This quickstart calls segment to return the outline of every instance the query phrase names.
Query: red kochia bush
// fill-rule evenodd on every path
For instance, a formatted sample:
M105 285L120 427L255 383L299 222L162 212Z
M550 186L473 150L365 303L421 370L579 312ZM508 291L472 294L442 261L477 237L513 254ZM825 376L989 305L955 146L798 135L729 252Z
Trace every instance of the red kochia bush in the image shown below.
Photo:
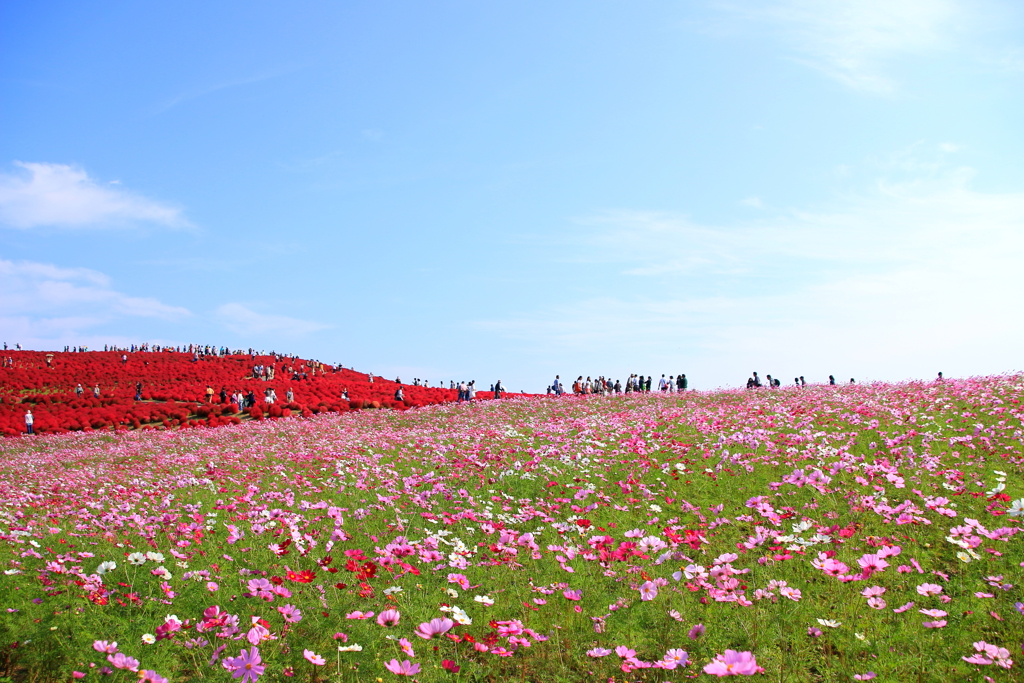
M52 367L47 367L45 351L5 351L4 358L13 358L13 367L0 367L0 434L14 436L25 432L24 411L31 409L35 418L34 430L40 434L79 430L133 428L169 428L184 424L220 425L265 417L266 405L240 414L238 405L221 403L220 394L222 387L228 394L253 392L259 398L271 387L282 401L272 413L289 411L291 415L336 412L388 406L398 409L454 401L457 393L453 390L403 385L404 402L392 401L398 384L376 376L372 384L366 374L325 366L326 373L312 372L313 363L302 359L244 355L206 356L193 363L193 354L167 351L127 353L128 363L122 364L120 351L53 354ZM275 366L276 374L273 382L252 378L253 365ZM142 402L135 401L135 383L142 382ZM214 388L213 404L206 403L206 387ZM292 381L288 367L308 378ZM283 403L289 389L295 394L292 401ZM100 398L92 396L92 388L99 384ZM80 382L84 391L80 398L74 391ZM348 401L342 400L342 390L348 390Z

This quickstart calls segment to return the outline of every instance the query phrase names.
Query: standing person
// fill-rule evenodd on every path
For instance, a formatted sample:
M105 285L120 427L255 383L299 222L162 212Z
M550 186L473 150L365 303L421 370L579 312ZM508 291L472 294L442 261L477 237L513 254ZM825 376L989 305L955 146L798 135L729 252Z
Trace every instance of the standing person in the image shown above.
M754 371L753 374L753 387L758 388L762 386L761 381L756 371Z
M560 375L556 375L556 377L551 387L555 394L559 396L563 394L563 389L560 380Z
M75 392L77 394L78 398L81 398L83 394L84 390L81 384L82 383L78 383L76 387Z
M836 384L835 379L833 375L829 375L829 385L830 385L834 386Z
M680 384L680 391L684 391L688 389L688 381L686 377L685 373L680 376L679 382Z
M944 381L943 375L942 371L938 372L937 380L935 381L940 382Z
M501 380L499 379L494 386L494 399L501 399L501 394L504 389L501 383Z
M94 386L93 390L94 398L99 398L100 396L100 389L98 383Z
M664 373L663 373L658 383L659 391L663 392L667 391L668 384L666 379Z
M227 401L227 392L226 387L222 387L219 393L220 404L225 404Z
M397 403L397 401L404 401L404 396L402 387L400 383L399 383L394 395L394 399Z
M142 385L141 381L137 381L135 389L135 401L142 401Z
M208 385L205 391L206 397L206 402L212 404L213 400L214 390L211 385Z
M290 403L294 402L294 393L291 387L289 387L286 392L286 399L288 403Z
M467 390L467 400L471 402L475 399L476 392L475 387L475 380L473 380L468 383Z
M800 376L799 379L801 388L802 387L806 385L806 382L804 376Z
M652 376L647 376L645 388L645 393L650 393L652 386Z
M30 435L34 434L33 428L34 422L34 418L30 409L25 414L24 418L26 426L26 434Z

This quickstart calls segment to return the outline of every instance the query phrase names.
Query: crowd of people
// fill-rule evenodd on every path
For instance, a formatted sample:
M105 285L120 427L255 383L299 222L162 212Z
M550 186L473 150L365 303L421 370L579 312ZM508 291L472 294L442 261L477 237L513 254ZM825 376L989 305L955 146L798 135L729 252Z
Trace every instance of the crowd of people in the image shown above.
M589 375L585 378L581 375L571 384L571 393L580 395L597 394L603 395L639 393L648 393L655 389L661 392L671 393L684 391L688 389L688 380L683 372L677 375L668 375L662 374L656 385L652 376L645 376L637 374L631 374L624 383L619 380L612 380L603 376L592 379ZM567 392L559 374L545 391L549 395L562 395Z
M746 386L747 389L766 388L774 388L782 386L782 382L779 378L774 378L769 374L762 380L759 376L758 372L754 371L747 381ZM794 386L799 387L804 387L807 383L803 375L794 378ZM833 386L837 384L834 375L828 375L828 384ZM856 384L855 378L850 378L849 384ZM943 380L941 371L938 375L938 381Z

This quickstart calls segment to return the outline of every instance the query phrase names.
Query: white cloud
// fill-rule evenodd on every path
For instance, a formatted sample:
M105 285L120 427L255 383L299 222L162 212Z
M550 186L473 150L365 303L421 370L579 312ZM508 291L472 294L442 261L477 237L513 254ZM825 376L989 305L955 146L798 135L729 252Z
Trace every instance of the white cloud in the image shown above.
M149 223L172 227L185 227L189 225L182 215L181 210L137 195L122 189L116 184L103 184L92 178L83 170L64 164L14 162L21 172L9 174L0 173L0 224L23 229L45 226L76 227L96 226L101 227L133 225L139 223Z
M239 303L228 303L216 308L215 317L227 328L237 333L248 335L274 333L278 333L290 336L300 336L330 328L328 325L281 315L258 313Z
M898 55L927 53L952 47L957 30L961 30L971 17L955 0L785 0L771 3L741 1L717 4L733 15L774 29L794 48L798 60L855 89L883 93L894 90L895 84L886 72L887 61Z
M11 261L0 259L0 327L9 341L16 341L30 348L55 348L64 344L94 344L100 339L104 342L119 343L120 338L99 335L92 329L123 317L137 317L175 321L191 316L186 308L165 304L154 298L131 296L112 289L110 277L97 271L84 268L64 268L49 264L25 261Z
M822 379L829 374L890 379L933 376L940 369L948 376L1022 370L1018 345L1024 334L1024 321L1017 313L1024 280L1024 193L985 193L972 189L973 170L948 166L935 173L927 163L903 157L896 171L917 168L920 174L898 181L882 177L868 190L836 200L832 206L793 210L765 219L720 226L698 225L682 217L650 212L610 212L582 222L590 237L576 241L585 258L602 264L598 270L609 285L604 294L506 319L478 321L477 326L515 341L534 355L560 363L564 374L682 370L700 379L698 386L743 383L750 371ZM629 362L629 366L608 368L609 357Z

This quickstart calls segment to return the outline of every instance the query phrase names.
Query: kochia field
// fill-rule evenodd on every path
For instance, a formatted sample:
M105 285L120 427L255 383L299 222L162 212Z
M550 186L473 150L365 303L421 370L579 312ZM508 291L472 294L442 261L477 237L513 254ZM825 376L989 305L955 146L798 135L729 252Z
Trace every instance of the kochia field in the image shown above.
M528 398L391 411L361 411L194 430L74 433L0 440L0 674L15 680L401 681L672 681L735 675L775 681L1020 681L1024 629L1023 376L917 383L594 397Z

